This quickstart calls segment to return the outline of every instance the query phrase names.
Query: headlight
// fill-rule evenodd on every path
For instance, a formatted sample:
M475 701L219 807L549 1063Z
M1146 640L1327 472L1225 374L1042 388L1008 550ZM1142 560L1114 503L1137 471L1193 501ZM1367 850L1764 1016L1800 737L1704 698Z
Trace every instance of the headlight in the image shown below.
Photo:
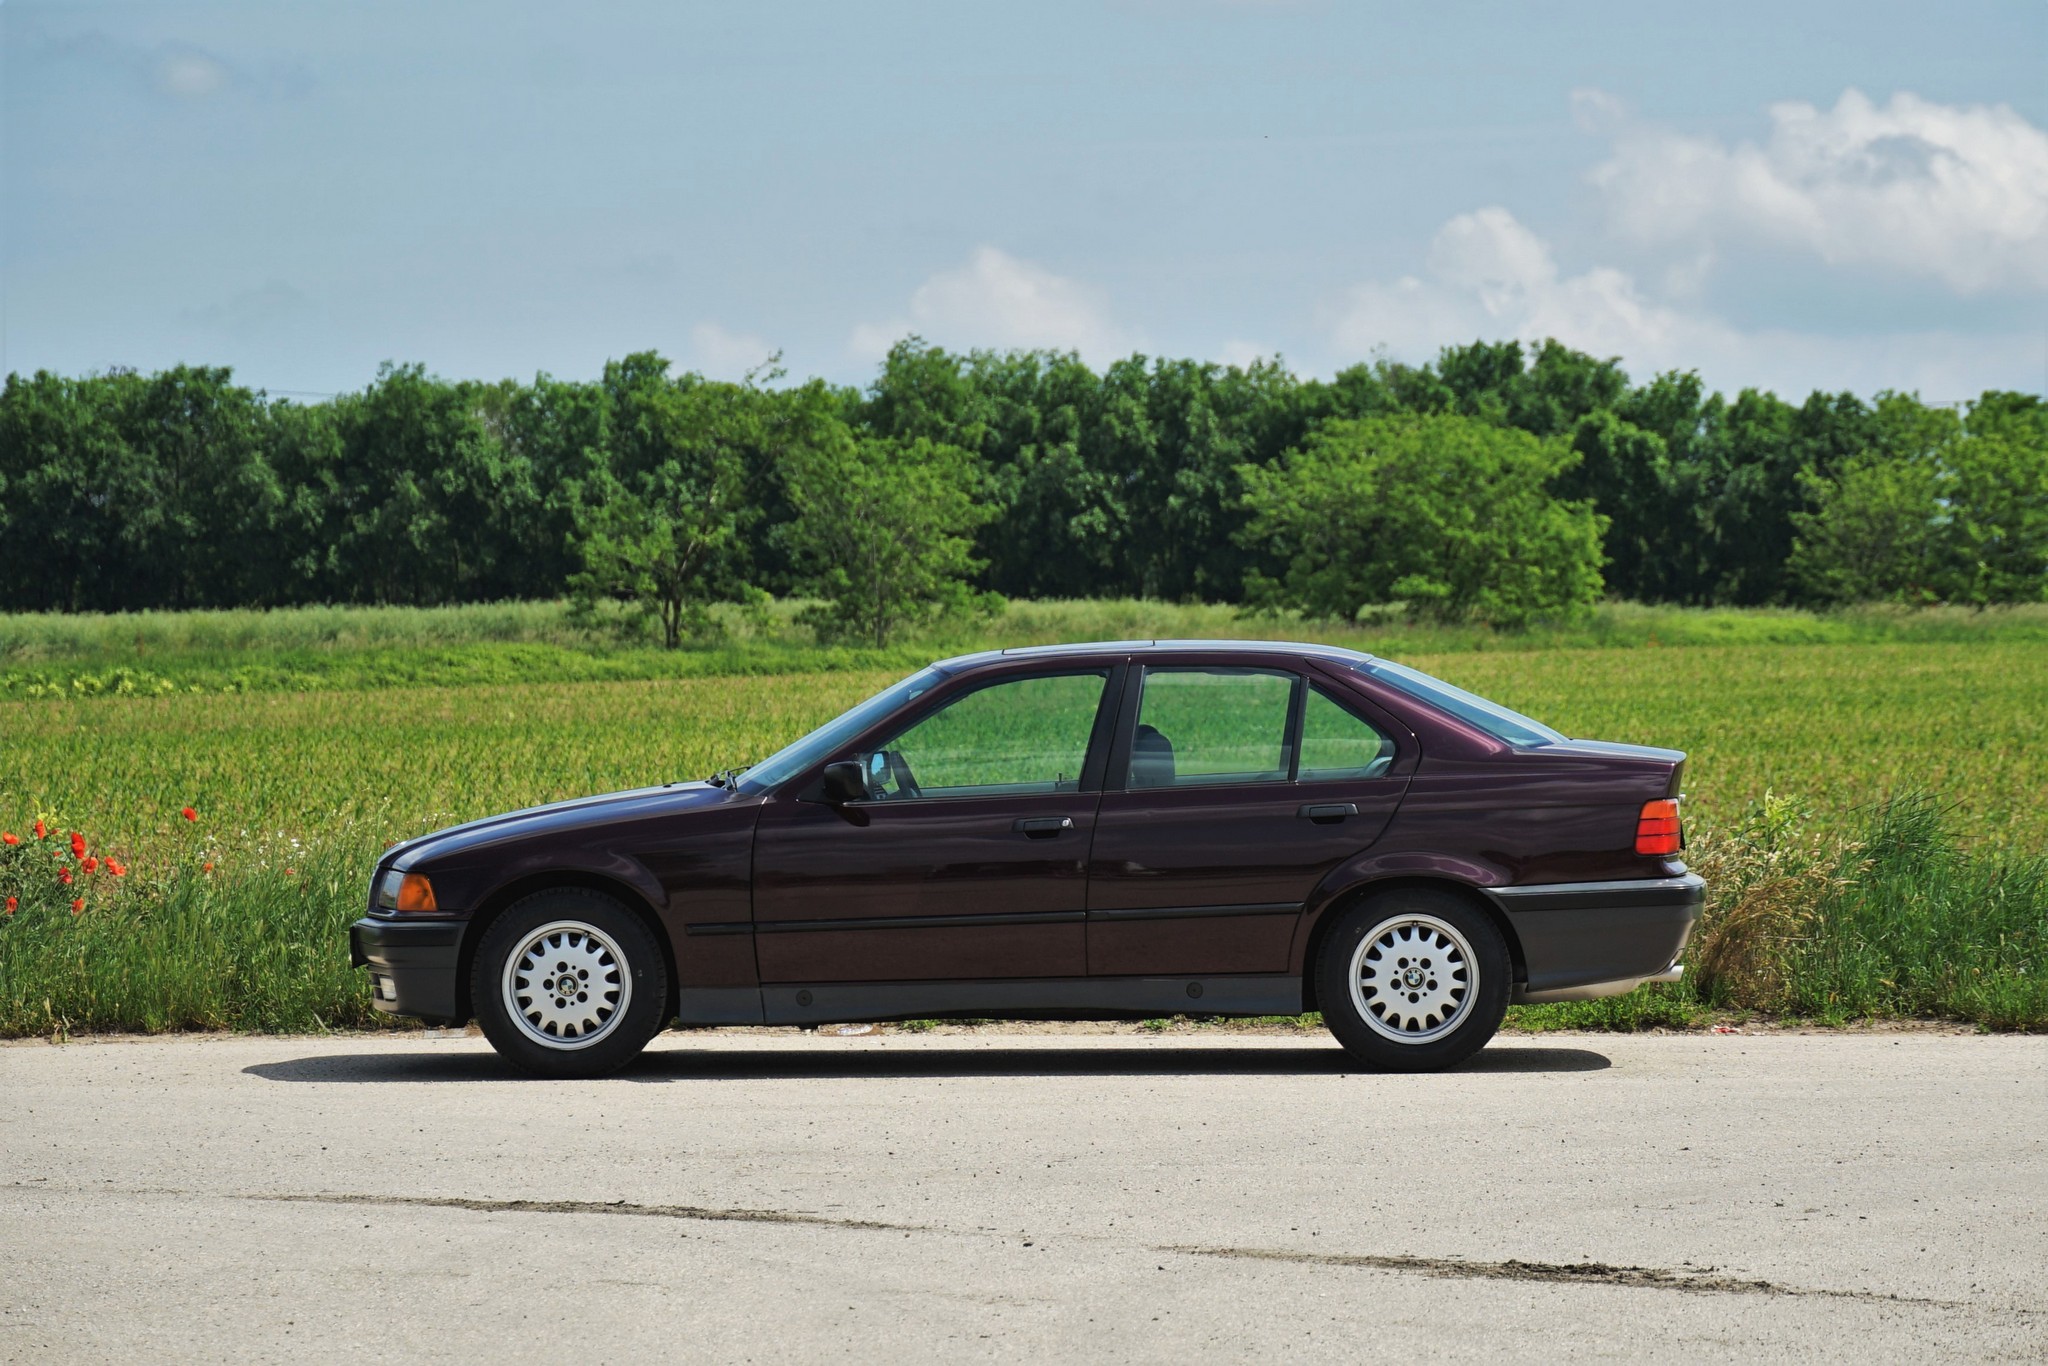
M423 875L403 872L393 869L386 872L379 881L375 903L381 909L403 912L430 913L439 911L430 880Z

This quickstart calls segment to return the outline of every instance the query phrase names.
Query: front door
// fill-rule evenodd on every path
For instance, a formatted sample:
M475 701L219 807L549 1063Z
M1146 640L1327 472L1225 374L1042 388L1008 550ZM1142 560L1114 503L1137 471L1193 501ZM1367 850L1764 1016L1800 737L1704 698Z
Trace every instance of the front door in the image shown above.
M1388 822L1406 787L1390 727L1377 726L1318 684L1288 670L1205 666L1148 667L1129 685L1140 688L1117 771L1110 774L1097 819L1089 889L1089 963L1094 976L1284 973L1303 904L1325 873L1372 842Z
M763 984L1071 977L1086 975L1086 865L1100 793L1081 790L1091 747L1106 748L1111 725L1103 704L1109 668L1007 677L944 696L895 735L853 755L868 775L869 799L839 805L778 799L763 808L755 839L754 907L757 961Z

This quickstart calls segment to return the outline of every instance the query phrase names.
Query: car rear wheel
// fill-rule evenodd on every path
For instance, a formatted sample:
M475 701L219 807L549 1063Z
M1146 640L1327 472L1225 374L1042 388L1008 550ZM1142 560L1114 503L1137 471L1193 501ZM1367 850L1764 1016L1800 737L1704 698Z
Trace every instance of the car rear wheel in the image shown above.
M1425 1071L1449 1068L1477 1053L1497 1031L1509 998L1511 965L1502 933L1484 913L1452 893L1416 887L1374 896L1344 912L1321 944L1316 967L1318 1000L1328 1028L1354 1057L1381 1070Z
M524 1072L543 1077L582 1078L608 1075L640 1053L665 1020L668 994L667 972L661 948L643 920L614 898L587 889L563 888L538 892L511 905L490 924L471 970L471 997L480 1027L498 1053Z

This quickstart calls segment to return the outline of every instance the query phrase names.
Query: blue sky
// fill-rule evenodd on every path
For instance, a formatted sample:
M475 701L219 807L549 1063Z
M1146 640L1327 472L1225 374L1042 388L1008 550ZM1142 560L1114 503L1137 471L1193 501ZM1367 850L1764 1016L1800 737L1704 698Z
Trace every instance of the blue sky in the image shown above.
M274 392L360 387L387 358L462 377L592 376L608 357L654 347L681 365L734 377L777 349L791 373L862 382L892 339L912 330L950 346L1072 347L1096 362L1133 351L1236 361L1269 354L1316 374L1377 354L1423 360L1448 341L1552 335L1648 372L1695 367L1716 387L1915 389L1938 401L2048 382L2048 5L2012 3L1397 5L1169 0L1031 4L721 4L408 0L404 3L82 3L6 0L0 7L0 259L8 370L221 363Z

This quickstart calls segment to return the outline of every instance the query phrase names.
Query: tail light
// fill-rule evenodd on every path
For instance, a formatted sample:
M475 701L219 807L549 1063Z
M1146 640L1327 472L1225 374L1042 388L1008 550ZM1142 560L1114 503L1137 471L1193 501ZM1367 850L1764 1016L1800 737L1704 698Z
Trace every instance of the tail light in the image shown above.
M1678 853L1683 845L1679 813L1679 802L1675 799L1660 799L1645 803L1640 811L1635 840L1635 851L1640 855L1670 855Z

